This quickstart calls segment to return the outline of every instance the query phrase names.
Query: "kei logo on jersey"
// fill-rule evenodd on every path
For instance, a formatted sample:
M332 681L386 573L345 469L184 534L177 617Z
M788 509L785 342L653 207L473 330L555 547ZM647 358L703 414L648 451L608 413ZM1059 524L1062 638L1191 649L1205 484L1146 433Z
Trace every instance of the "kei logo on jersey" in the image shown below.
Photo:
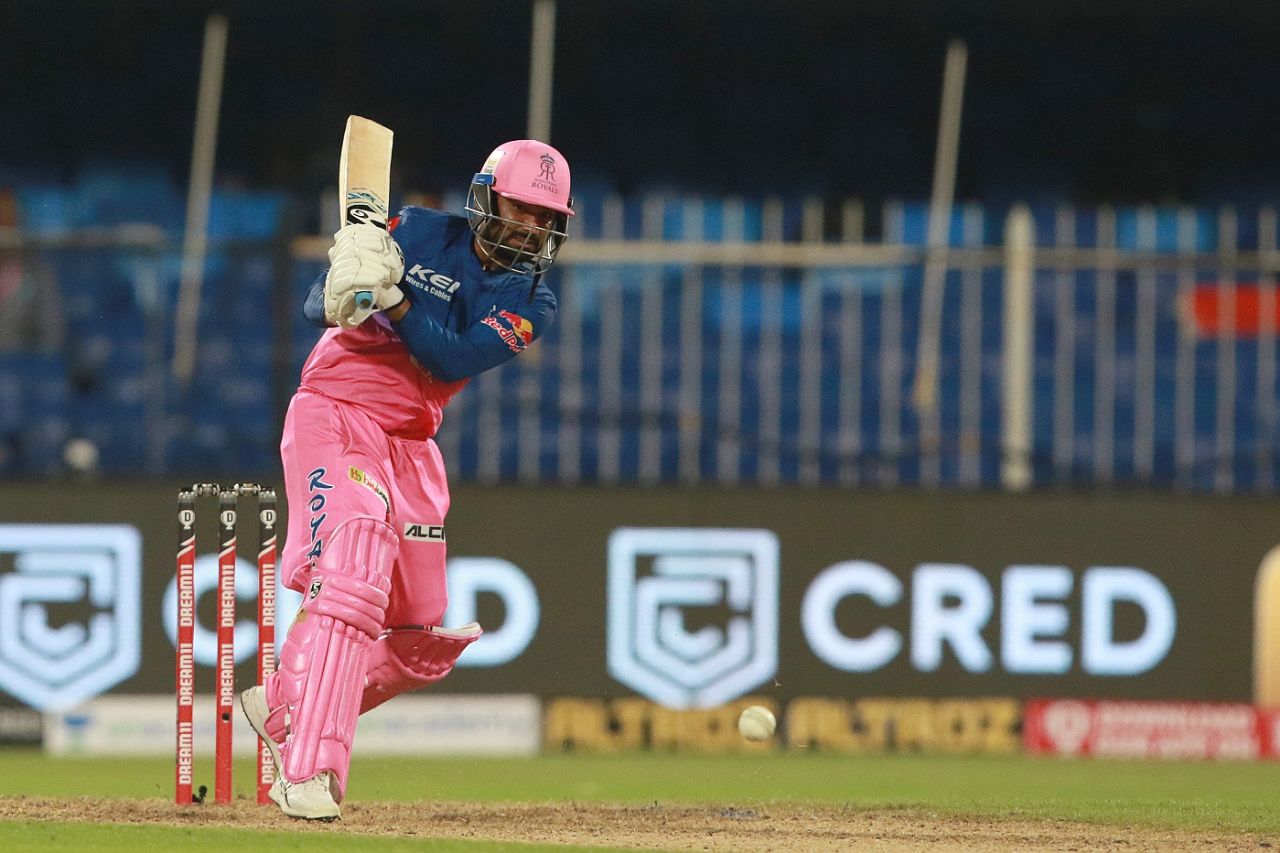
M533 340L534 334L533 324L528 320L512 312L504 310L498 310L495 314L485 317L481 322L496 331L512 352L519 353Z
M448 276L415 263L412 267L405 272L404 281L414 287L445 301L451 301L455 292L462 286L460 282Z

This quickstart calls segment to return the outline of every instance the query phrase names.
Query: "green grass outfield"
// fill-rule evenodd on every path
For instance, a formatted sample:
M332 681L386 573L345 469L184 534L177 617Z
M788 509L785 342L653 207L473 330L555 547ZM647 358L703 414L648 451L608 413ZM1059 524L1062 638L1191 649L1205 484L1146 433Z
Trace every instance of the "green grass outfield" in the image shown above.
M351 801L407 801L679 803L739 806L780 801L865 807L923 807L943 813L1067 820L1176 829L1280 834L1280 763L1141 762L1066 760L1019 757L836 756L782 753L725 757L647 754L605 756L561 755L519 759L469 759L369 758L354 761L348 795ZM75 796L169 799L173 789L173 762L162 758L112 759L50 758L35 750L0 750L0 795ZM235 833L198 841L189 830L160 827L102 827L0 822L0 847L5 849L76 850L225 850L237 847ZM341 837L327 840L310 833L304 843L297 835L255 832L252 837L281 849L386 851L409 848L395 839ZM412 841L413 849L477 851L558 849L485 843ZM248 760L236 765L236 795L252 796L252 766ZM212 786L212 763L204 759L196 765L196 783Z

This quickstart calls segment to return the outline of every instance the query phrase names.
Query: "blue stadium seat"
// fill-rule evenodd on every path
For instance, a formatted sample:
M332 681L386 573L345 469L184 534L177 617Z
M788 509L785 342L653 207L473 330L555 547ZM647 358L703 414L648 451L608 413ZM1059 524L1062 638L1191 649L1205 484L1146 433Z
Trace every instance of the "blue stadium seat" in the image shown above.
M70 387L66 362L60 354L20 353L0 354L0 444L6 464L18 473L46 475L56 472L61 463L62 449L71 433L70 408Z

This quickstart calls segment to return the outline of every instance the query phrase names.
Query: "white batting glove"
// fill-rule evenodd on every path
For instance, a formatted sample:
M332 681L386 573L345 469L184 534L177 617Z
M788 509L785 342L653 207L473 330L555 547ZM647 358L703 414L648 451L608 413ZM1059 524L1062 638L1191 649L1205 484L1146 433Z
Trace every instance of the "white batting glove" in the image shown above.
M404 276L404 260L400 248L387 232L372 224L358 223L345 226L335 234L335 242L328 252L331 265L325 281L324 297L326 322L352 329L365 320L377 308L371 301L361 308L364 299L374 299L379 291L397 284Z
M398 285L392 284L379 289L374 293L374 297L377 310L382 311L388 310L396 307L407 298L403 290Z

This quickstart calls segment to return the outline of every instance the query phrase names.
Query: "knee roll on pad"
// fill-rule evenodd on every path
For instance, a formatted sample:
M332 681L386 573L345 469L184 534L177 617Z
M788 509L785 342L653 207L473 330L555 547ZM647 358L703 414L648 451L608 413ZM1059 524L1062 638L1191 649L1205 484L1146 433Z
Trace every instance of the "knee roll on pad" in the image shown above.
M462 651L484 633L479 625L473 622L458 629L447 629L436 626L425 628L395 628L387 631L372 645L360 708L361 713L376 707L399 693L438 681L451 671Z
M338 574L321 574L318 569L312 580L304 610L308 617L329 616L364 633L373 641L381 634L385 612L388 602L388 592L371 583Z
M284 778L298 783L328 769L337 779L339 800L345 788L351 748L370 647L381 634L398 542L393 529L381 519L359 516L339 524L314 571L301 608L281 650L279 668L268 688L269 702L279 697L288 712L290 735L282 750Z

